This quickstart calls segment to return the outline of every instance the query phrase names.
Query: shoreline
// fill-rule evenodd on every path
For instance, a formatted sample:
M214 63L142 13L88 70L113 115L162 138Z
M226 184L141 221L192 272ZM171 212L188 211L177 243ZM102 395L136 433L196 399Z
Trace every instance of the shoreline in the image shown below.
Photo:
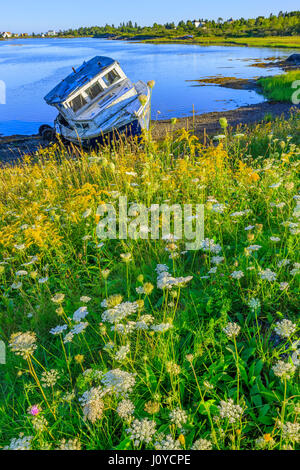
M53 36L55 37L30 36L4 39L0 37L0 41L35 39L99 39L104 39L112 41L125 41L137 43L160 45L165 44L179 44L188 45L211 46L246 47L254 47L274 49L300 49L300 36L269 36L261 37L249 36L248 38L234 37L225 38L216 36L215 37L203 36L203 39L179 37L170 38L142 36L135 36L131 37L127 36L120 36L112 34L109 34L101 36ZM292 44L287 44L281 43L280 39L285 39L290 37Z
M156 140L163 140L167 134L175 132L183 128L193 132L200 140L205 141L217 134L222 133L219 122L220 117L224 117L228 120L228 125L234 129L239 126L254 125L264 121L266 116L274 118L282 116L287 118L294 109L300 112L300 105L293 105L283 102L272 102L267 101L257 104L240 107L229 111L218 111L200 114L193 116L177 118L175 124L170 123L172 119L152 121L152 137ZM13 135L11 136L0 136L0 164L10 164L15 163L27 154L33 154L40 148L44 148L50 145L49 142L45 142L39 135Z

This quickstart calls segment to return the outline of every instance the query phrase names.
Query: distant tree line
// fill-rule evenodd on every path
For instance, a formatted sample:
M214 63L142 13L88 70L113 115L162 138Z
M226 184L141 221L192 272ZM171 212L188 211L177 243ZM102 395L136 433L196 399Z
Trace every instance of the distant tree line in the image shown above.
M79 37L83 36L100 37L111 35L130 37L138 36L173 37L179 37L185 35L201 36L250 37L279 36L300 35L300 11L294 11L292 12L281 12L277 15L272 14L268 17L260 16L256 18L231 20L220 18L217 21L201 19L198 21L202 24L197 28L192 20L184 21L180 21L177 25L173 22L162 24L155 23L151 26L142 27L131 21L121 23L119 26L111 25L86 27L82 27L78 29L70 29L58 32L57 36L72 36Z

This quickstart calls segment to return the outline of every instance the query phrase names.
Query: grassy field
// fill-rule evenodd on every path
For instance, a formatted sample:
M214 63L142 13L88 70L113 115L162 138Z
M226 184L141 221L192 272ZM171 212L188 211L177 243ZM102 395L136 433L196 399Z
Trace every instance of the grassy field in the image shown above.
M216 44L229 45L236 45L254 47L261 47L284 48L300 48L300 36L282 36L260 37L233 37L201 36L203 37L195 36L194 38L186 39L181 39L175 36L171 37L151 39L142 42L161 43L168 43L173 42L180 43L195 44L212 45Z
M206 148L184 130L157 144L147 136L142 143L128 142L71 157L57 144L13 167L2 168L0 175L0 233L1 337L7 346L6 364L0 364L0 446L12 449L216 449L296 449L300 441L298 369L300 352L297 345L299 302L299 184L300 124L299 113L287 121L278 120L232 135L222 120L219 134ZM96 237L97 207L117 203L119 195L126 195L129 203L205 204L205 239L198 251L186 251L184 240L107 240Z
M286 101L293 102L293 97L298 100L300 99L300 94L298 90L300 82L300 70L295 71L291 71L284 74L270 77L264 77L259 79L258 82L262 89L264 94L269 100L278 101ZM299 82L293 88L293 83L297 81Z

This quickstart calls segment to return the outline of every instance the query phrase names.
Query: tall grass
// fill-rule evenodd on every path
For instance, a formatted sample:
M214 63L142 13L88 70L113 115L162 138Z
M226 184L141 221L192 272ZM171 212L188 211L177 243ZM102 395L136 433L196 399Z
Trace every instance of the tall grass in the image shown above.
M43 150L13 167L4 167L0 174L0 336L7 346L7 362L0 366L0 445L7 448L56 449L252 449L296 449L299 443L299 390L297 382L297 357L299 270L299 202L297 170L299 154L299 115L287 121L278 120L236 133L222 132L206 148L191 134L183 130L160 143L127 141L95 151L74 153L58 145ZM116 204L119 195L126 195L129 203L205 204L205 241L200 250L186 253L184 241L132 239L125 240L97 239L97 207L109 203ZM171 275L173 288L167 283Z
M198 36L188 39L181 39L175 36L163 37L144 40L140 39L144 42L157 43L179 42L177 43L210 44L208 45L216 44L261 47L291 48L300 48L300 35L297 36L278 36L256 37L242 37L206 36Z
M300 70L296 70L294 71L290 71L284 74L270 77L264 77L259 79L258 82L262 88L263 92L268 99L275 101L284 101L291 102L294 93L295 95L296 89L292 87L293 83L300 80ZM295 87L299 89L299 86Z

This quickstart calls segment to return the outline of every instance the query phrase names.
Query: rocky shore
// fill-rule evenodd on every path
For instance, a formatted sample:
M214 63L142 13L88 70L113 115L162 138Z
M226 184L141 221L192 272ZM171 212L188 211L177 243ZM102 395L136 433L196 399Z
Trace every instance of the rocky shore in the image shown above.
M240 125L253 125L264 120L266 116L275 118L281 116L289 117L292 111L300 111L300 106L291 105L290 103L280 103L265 102L254 105L251 105L224 112L212 112L185 118L178 118L175 123L170 120L161 120L152 122L152 135L155 140L162 140L169 132L175 132L182 128L194 131L197 136L201 139L206 139L206 136L210 137L220 133L220 126L219 121L220 117L226 117L230 126L234 128ZM25 136L21 135L13 135L15 136L0 137L0 164L12 164L23 159L21 158L27 154L33 154L40 148L44 148L48 146L50 142L44 140L38 135Z
M230 111L212 112L199 115L195 115L195 117L183 118L177 120L176 124L171 124L171 120L164 120L153 122L153 134L154 138L159 139L163 138L170 131L174 132L184 127L189 130L193 130L198 137L202 139L204 135L213 136L221 132L219 120L222 116L226 118L230 127L235 128L239 126L249 125L250 126L263 121L268 116L274 118L282 116L288 118L293 111L300 111L300 106L291 105L290 103L267 102L241 107Z

